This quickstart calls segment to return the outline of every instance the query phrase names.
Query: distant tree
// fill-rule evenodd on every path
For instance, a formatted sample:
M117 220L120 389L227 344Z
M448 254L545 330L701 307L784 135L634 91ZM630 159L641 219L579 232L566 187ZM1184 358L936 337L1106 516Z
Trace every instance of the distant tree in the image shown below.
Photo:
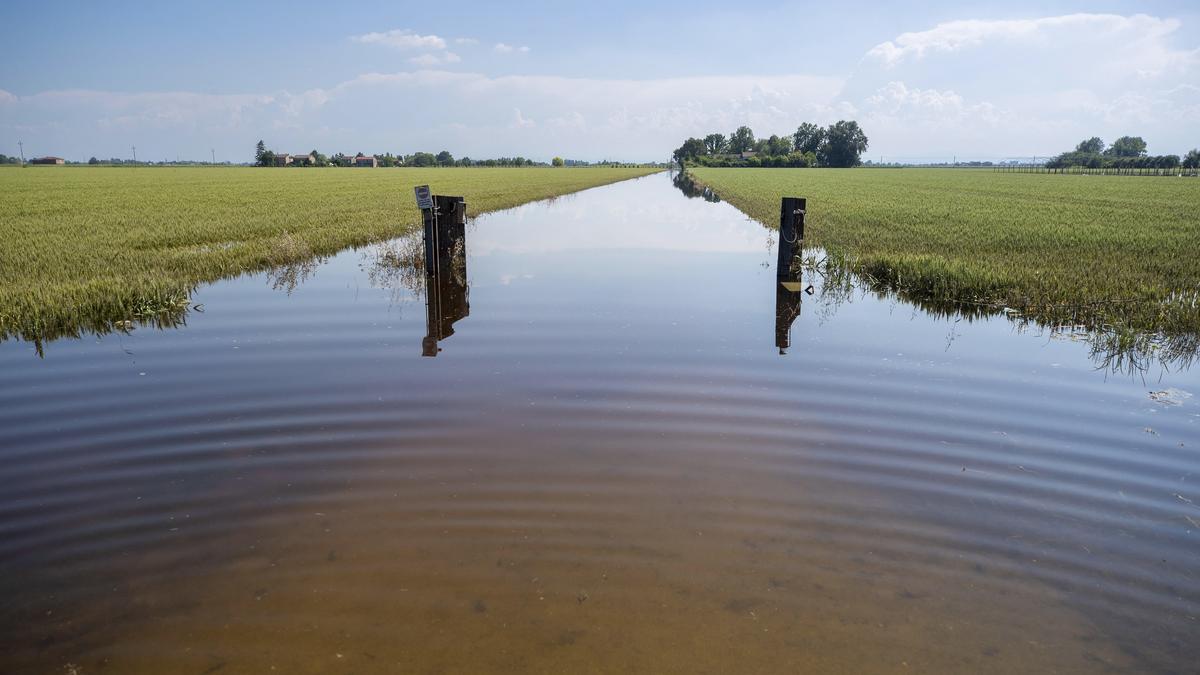
M825 166L836 167L853 167L860 163L861 154L866 151L868 144L868 139L856 121L842 121L830 125L825 132L825 138L818 156L820 163Z
M100 161L94 156L92 156L88 161L89 166L90 165L96 165L100 163Z
M1116 157L1138 157L1146 155L1146 142L1140 137L1123 136L1114 141L1104 154Z
M815 155L819 150L824 141L825 135L825 130L815 124L806 122L799 126L793 136L793 146L796 151L802 153L812 153Z
M727 142L724 134L714 133L706 136L703 140L707 153L715 155L723 152L727 147Z
M269 150L265 150L259 159L259 166L269 167L274 165L276 156L274 152Z
M793 144L792 138L788 137L781 137L777 135L772 135L767 139L766 148L766 153L771 156L785 156L792 150Z
M554 156L550 164L554 167L563 167L565 163L562 157Z
M436 161L441 166L453 166L454 162L452 154L444 149L436 155Z
M1076 152L1094 154L1099 154L1103 152L1105 145L1103 140L1098 137L1092 137L1079 143L1076 148Z
M1196 169L1200 168L1200 149L1193 149L1187 153L1182 162L1182 167L1188 169Z
M675 150L673 154L673 158L683 169L686 161L695 159L700 156L705 154L706 150L704 142L700 139L696 138L688 138L681 147Z
M730 137L728 146L729 151L736 154L752 150L755 143L754 135L751 129L747 126L740 126Z
M455 161L456 165L464 167L469 167L473 165L473 161L469 157L465 156Z
M436 158L433 154L426 152L417 152L413 154L408 162L411 166L420 167L425 167L434 166L437 162Z
M264 161L264 157L268 151L267 150L264 141L260 139L256 144L255 157L255 163L260 166L264 166L268 165Z

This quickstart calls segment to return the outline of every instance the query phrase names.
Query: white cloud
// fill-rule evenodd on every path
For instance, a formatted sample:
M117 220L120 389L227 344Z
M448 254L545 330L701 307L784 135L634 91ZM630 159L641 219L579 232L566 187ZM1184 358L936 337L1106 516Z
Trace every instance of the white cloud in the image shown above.
M517 52L522 53L527 53L531 51L528 46L515 46L500 42L501 43L496 43L493 49L498 53L505 54Z
M8 103L14 103L17 101L17 97L12 93L2 89L0 89L0 105Z
M511 126L514 128L532 128L536 126L535 121L525 118L519 108L513 108L513 121Z
M1086 56L1109 62L1123 59L1129 66L1121 70L1138 73L1143 76L1155 76L1167 70L1196 64L1200 50L1177 50L1170 47L1165 39L1180 28L1180 21L1172 18L1163 19L1142 14L1130 16L1079 13L1061 16L1011 20L959 20L940 23L928 30L903 33L894 39L877 45L867 52L867 57L890 67L909 61L919 61L929 55L960 52L991 44L1039 49L1077 49L1087 45L1095 49Z
M939 147L941 152L995 157L1046 155L1073 147L1080 139L1096 135L1109 139L1129 133L1146 136L1152 152L1179 152L1194 143L1187 119L1200 109L1200 101L1188 88L1196 84L1200 67L1200 49L1179 47L1179 20L1142 15L1072 14L1063 16L1008 20L965 20L940 23L927 30L904 33L869 50L839 96L858 105L872 146L887 153L919 156Z
M411 50L426 49L438 50L445 49L447 45L444 39L435 35L419 35L408 29L396 29L384 32L372 32L350 38L357 42L367 44L380 44L399 49Z
M461 58L453 52L445 52L441 54L431 53L422 54L408 59L409 62L423 67L431 67L443 64L448 64L461 62Z
M461 37L454 40L455 44L464 45L475 45L479 42L477 39L468 37Z

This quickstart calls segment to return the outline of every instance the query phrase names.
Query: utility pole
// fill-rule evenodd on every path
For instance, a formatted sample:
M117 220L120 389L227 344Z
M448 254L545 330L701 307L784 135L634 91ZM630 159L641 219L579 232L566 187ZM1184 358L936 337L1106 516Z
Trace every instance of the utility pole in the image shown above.
M212 164L216 165L215 164L215 149L210 149L210 153L212 154Z
M133 162L136 166L137 161L136 152L136 146L131 146L131 148L133 156Z
M23 166L25 162L25 158L23 150L23 141L19 141L18 143L20 150L21 161L21 165Z

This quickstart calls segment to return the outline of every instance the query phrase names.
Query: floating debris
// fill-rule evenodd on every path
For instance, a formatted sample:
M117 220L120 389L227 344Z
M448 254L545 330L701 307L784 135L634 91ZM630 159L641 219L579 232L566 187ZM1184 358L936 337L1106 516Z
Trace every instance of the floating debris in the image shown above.
M1166 405L1178 406L1188 399L1192 398L1192 393L1176 388L1169 388L1159 391L1153 391L1149 392L1149 398L1153 401Z

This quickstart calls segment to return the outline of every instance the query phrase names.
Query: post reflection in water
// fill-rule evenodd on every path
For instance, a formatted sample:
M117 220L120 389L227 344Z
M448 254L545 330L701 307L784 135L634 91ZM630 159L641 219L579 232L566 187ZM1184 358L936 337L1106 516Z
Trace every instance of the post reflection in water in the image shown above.
M465 203L461 197L436 196L432 214L426 214L424 235L425 251L425 271L427 332L422 341L422 356L435 357L440 350L438 343L454 334L453 324L469 315L469 289L466 274L465 235Z

